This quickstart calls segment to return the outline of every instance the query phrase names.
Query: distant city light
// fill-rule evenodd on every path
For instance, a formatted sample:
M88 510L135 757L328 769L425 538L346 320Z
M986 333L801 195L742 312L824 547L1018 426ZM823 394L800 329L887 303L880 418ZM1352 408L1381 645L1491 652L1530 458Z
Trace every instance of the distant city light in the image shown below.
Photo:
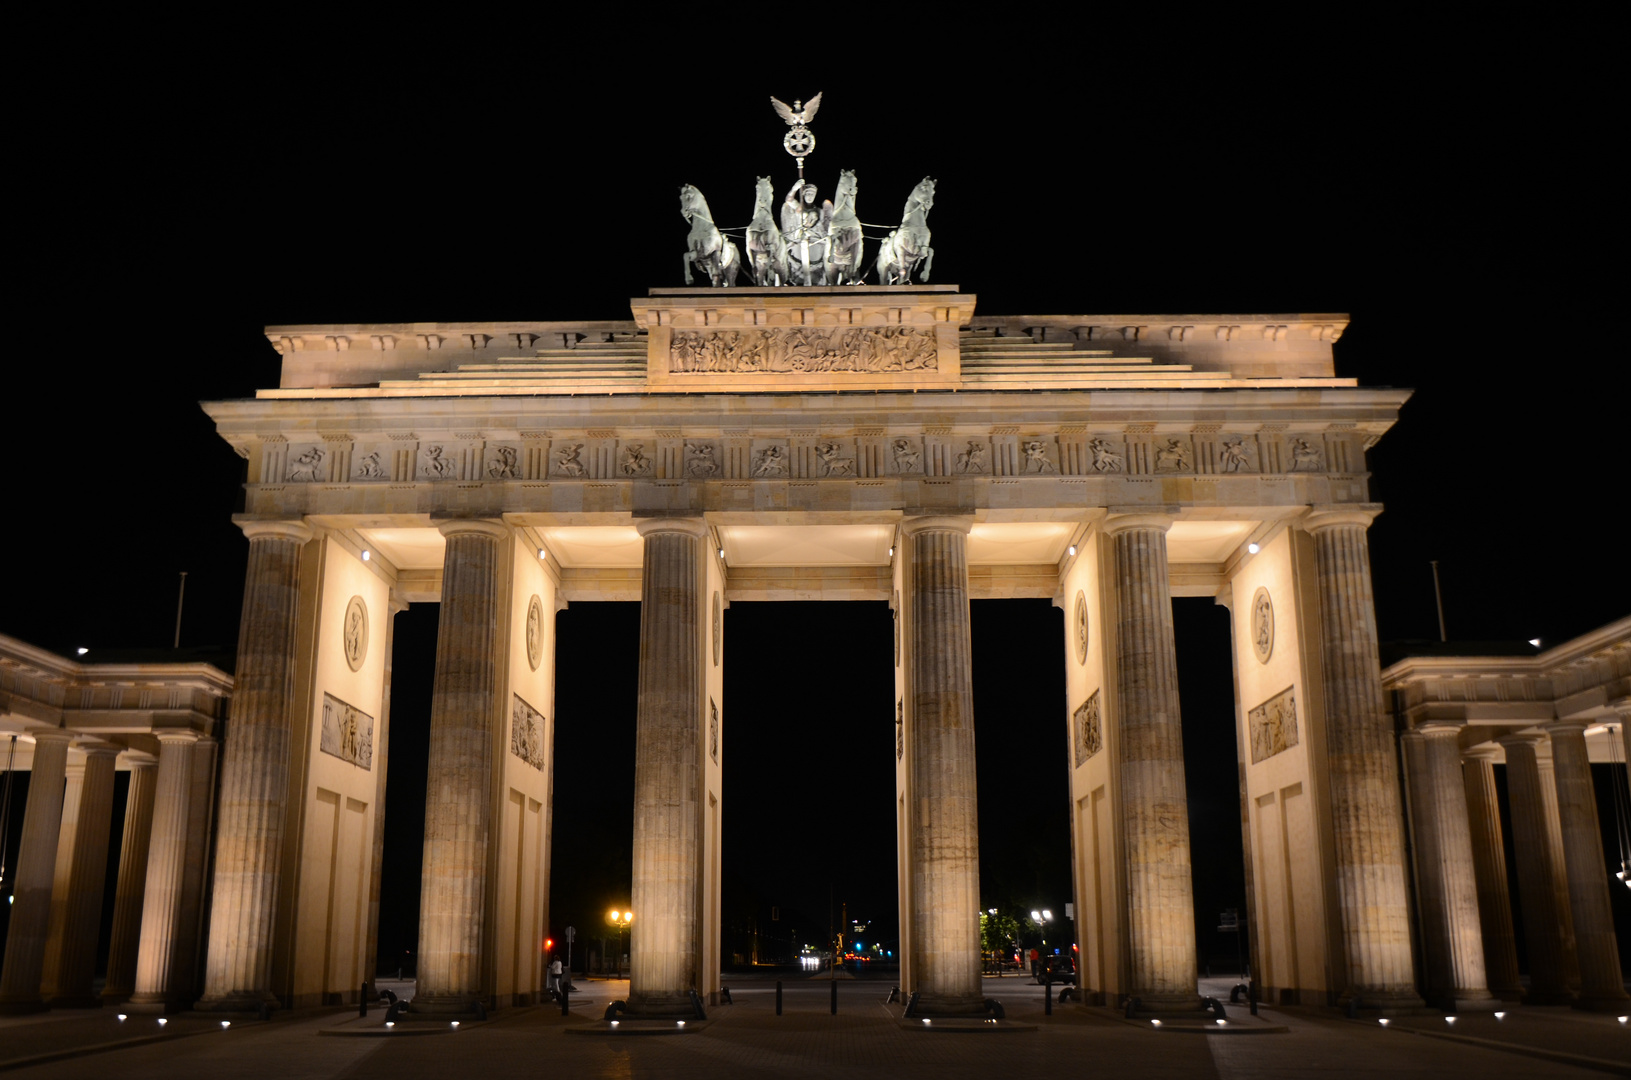
M77 655L83 656L87 654L89 650L87 647L80 647L76 649Z
M1528 643L1534 647L1539 648L1541 644L1541 639L1537 638L1529 639Z

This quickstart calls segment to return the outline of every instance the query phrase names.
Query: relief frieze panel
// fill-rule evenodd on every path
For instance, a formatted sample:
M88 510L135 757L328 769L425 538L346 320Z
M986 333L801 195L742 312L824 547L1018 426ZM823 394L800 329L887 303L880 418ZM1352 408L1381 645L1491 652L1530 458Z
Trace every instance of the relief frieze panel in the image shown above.
M1073 723L1074 765L1081 766L1102 749L1101 692L1097 690L1074 711Z
M373 743L374 718L351 705L325 692L320 737L320 751L362 768L371 770Z
M1294 687L1289 687L1248 712L1248 723L1252 762L1256 764L1298 745L1298 734Z
M822 328L814 327L701 331L675 330L670 347L669 372L676 374L793 374L838 372L871 373L933 371L938 369L938 344L933 329L894 326Z
M545 724L543 715L517 694L513 694L510 750L512 754L540 772L545 768Z

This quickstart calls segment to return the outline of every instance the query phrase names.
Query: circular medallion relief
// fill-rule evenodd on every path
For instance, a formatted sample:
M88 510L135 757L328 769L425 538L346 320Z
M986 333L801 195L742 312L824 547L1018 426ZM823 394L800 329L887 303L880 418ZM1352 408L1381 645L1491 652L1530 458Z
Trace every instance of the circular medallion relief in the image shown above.
M712 635L712 649L713 663L716 667L720 664L722 643L722 609L721 594L715 590L712 599L712 617L711 621Z
M1084 593L1079 590L1076 595L1074 606L1074 638L1075 652L1078 663L1085 664L1089 640L1089 620L1088 609Z
M1256 656L1260 663L1266 663L1272 654L1274 641L1274 616L1271 598L1266 587L1259 587L1254 595L1251 610L1251 622L1252 644Z
M355 671L360 669L367 655L368 639L368 616L365 602L360 595L355 595L349 600L344 615L342 631L342 645L350 670Z
M542 603L539 596L534 593L529 602L526 619L526 642L527 658L531 669L536 671L541 663L544 635Z

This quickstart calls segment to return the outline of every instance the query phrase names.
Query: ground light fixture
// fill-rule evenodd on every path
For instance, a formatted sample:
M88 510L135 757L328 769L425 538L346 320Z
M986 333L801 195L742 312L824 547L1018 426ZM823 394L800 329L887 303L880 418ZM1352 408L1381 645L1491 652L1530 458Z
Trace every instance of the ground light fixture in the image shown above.
M457 1030L460 1026L460 1022L455 1020L450 1022L451 1029Z
M386 1021L384 1025L387 1029L394 1028L396 1022L392 1021Z
M118 1013L116 1019L120 1022L124 1022L127 1018L127 1014L123 1013Z
M1631 1021L1631 1015L1622 1015L1617 1018L1619 1023L1623 1025L1627 1024L1629 1019Z
M1388 1018L1379 1018L1379 1024L1384 1027L1384 1028L1388 1026L1390 1022Z
M1506 1011L1497 1011L1493 1014L1498 1021L1502 1021L1506 1015Z
M167 1018L160 1017L157 1021L158 1025L162 1028L166 1025L168 1021Z
M1152 1027L1159 1028L1163 1023L1158 1019L1152 1019L1151 1022Z
M1455 1023L1457 1018L1454 1016L1446 1016L1446 1023L1453 1026Z
M221 1020L220 1025L221 1029L224 1030L228 1029L231 1025L231 1022L227 1020Z

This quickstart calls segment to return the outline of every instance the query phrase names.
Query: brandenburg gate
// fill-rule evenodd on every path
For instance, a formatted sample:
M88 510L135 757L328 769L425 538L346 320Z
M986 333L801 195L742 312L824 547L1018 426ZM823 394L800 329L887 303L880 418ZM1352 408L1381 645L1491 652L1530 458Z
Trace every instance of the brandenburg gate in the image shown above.
M750 600L884 599L895 615L895 738L902 984L923 1016L982 1011L969 599L1047 596L1064 609L1068 705L1060 751L1070 754L1074 877L1084 990L1153 1011L1197 1008L1195 937L1171 597L1210 596L1232 609L1244 814L1266 793L1293 792L1271 810L1288 832L1249 858L1298 879L1299 975L1262 977L1332 1001L1357 995L1369 1006L1417 1002L1393 731L1380 680L1366 538L1372 516L1364 452L1393 424L1408 392L1362 388L1333 370L1345 315L1097 315L982 317L957 285L654 289L622 321L289 326L266 331L284 359L280 386L204 407L249 470L241 525L251 541L240 652L224 750L203 1007L346 1000L371 973L388 755L392 615L415 602L439 602L416 1009L458 1011L538 999L549 890L556 612L572 602L641 601L630 1014L681 1015L719 990L721 776L726 742L724 607Z

